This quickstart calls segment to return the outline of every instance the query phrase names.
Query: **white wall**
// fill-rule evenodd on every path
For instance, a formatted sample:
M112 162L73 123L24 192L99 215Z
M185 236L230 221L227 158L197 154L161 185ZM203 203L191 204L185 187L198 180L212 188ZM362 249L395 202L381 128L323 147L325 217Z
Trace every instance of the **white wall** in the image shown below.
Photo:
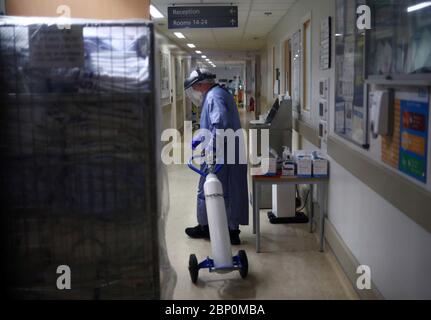
M371 267L373 281L385 298L392 299L404 299L431 298L431 278L430 274L431 260L431 234L398 210L334 161L331 161L331 181L329 191L329 219L354 255L360 263Z
M402 298L431 298L431 234L390 204L332 159L329 191L328 218L358 261L371 267L372 279L377 288L384 297L389 299ZM267 72L261 72L267 77L267 81L263 80L262 91L268 98L272 97L272 78L271 49L274 44L279 48L276 58L276 67L283 68L282 57L283 41L300 29L302 17L311 12L312 26L312 101L311 118L304 120L316 126L318 121L317 104L319 99L318 88L319 78L326 77L330 78L330 91L331 95L329 123L332 123L335 92L334 88L335 74L335 67L325 71L319 69L319 41L320 23L322 19L328 16L335 17L335 0L299 0L292 7L287 14L271 33L268 39L267 47L262 50L262 66L267 68ZM312 144L302 139L302 148L307 149L315 149ZM332 59L333 67L335 60L333 55ZM356 146L350 145L356 150ZM326 149L325 145L321 148Z

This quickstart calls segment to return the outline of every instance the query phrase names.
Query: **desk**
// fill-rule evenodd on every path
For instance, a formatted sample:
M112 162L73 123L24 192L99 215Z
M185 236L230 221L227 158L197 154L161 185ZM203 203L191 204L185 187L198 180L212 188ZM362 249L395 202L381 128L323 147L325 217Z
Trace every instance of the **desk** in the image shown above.
M313 186L317 184L317 200L319 204L319 222L320 228L319 232L320 244L320 251L323 252L324 248L324 221L326 213L326 207L327 187L329 178L318 178L314 177L310 178L290 177L283 176L277 175L279 176L252 176L252 188L253 192L252 196L253 214L253 233L256 234L256 252L260 253L260 199L261 185L276 185L289 184L293 185L302 184L306 184L310 185L310 198L313 202ZM314 217L313 206L311 204L310 223L310 232L312 232L312 226Z

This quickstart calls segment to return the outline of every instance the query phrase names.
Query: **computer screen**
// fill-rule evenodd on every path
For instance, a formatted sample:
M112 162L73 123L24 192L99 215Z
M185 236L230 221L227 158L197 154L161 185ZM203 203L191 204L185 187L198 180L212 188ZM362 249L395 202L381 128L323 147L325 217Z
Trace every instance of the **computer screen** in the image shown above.
M268 124L272 122L274 118L277 113L280 106L279 102L279 98L278 100L277 98L273 105L265 121L266 124Z

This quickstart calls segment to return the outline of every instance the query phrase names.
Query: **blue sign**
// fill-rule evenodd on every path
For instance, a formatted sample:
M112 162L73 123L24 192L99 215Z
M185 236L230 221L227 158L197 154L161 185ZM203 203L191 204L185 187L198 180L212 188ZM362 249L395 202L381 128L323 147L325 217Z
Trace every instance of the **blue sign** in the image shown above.
M429 102L412 101L406 100L401 100L400 103L401 110L400 121L400 138L399 161L399 170L412 177L424 183L427 181L427 164L428 142L428 136L429 110L428 112Z
M175 6L173 7L168 7L168 28L171 29L196 28L238 28L238 6Z

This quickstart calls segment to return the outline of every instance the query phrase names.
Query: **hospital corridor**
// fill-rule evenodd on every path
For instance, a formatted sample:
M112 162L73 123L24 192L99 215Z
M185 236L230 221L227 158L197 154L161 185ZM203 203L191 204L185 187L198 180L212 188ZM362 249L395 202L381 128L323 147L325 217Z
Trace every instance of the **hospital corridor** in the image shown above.
M188 252L193 252L202 257L206 256L211 251L210 242L193 239L178 240L184 237L184 229L194 223L196 219L196 203L188 199L196 197L196 186L199 178L190 174L188 169L180 165L168 166L167 173L169 184L169 212L166 224L166 239L169 258L177 274L177 284L173 293L173 298L183 300L208 299L212 300L225 299L231 300L246 299L273 300L271 299L319 300L324 299L347 300L359 298L333 254L329 251L322 255L318 250L318 245L316 235L309 232L308 225L272 225L266 221L262 227L263 237L266 244L261 254L255 254L254 237L250 226L241 229L241 249L245 249L249 256L250 261L254 261L251 272L246 282L236 275L218 275L202 274L202 282L194 286L189 279L188 270L182 267L188 264ZM244 111L241 115L244 123L250 119Z
M158 314L160 319L230 319L236 317L272 319L310 311L310 316L337 311L341 301L349 313L369 308L420 310L403 304L381 304L385 300L426 304L431 297L431 1L407 0L0 0L0 147L2 296L17 303L13 309L32 312L19 303L31 300L110 300L103 312L116 307L115 300L141 300L134 306L141 315Z

